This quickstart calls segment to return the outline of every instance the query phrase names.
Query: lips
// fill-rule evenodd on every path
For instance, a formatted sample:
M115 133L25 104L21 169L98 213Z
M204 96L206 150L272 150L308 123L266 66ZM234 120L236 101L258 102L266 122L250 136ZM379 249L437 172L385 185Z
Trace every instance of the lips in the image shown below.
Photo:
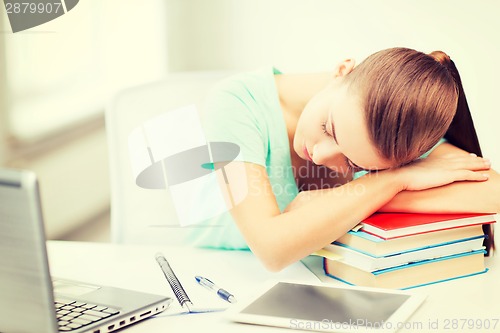
M308 151L306 146L304 144L303 151L303 152L307 160L312 161L312 159Z

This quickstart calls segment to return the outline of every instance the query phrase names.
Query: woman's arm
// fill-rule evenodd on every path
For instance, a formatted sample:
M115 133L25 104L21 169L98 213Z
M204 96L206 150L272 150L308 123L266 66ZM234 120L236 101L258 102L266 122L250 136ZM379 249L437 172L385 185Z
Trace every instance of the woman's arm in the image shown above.
M245 163L249 190L244 200L230 211L251 250L258 257L269 270L277 271L321 248L342 235L359 222L361 218L369 215L387 202L403 189L403 183L389 173L366 178L358 182L353 182L331 190L305 204L299 208L285 213L280 212L264 167L253 164ZM225 172L230 173L228 165Z
M241 188L249 188L244 200L233 208L231 212L239 228L252 251L258 256L267 268L274 271L279 270L321 248L344 234L361 220L365 218L385 205L403 190L420 190L450 183L459 180L481 181L486 179L480 173L469 171L482 169L484 164L480 158L469 158L454 164L455 169L431 168L424 162L402 168L369 174L342 186L323 191L307 202L303 202L292 209L288 209L285 213L280 213L264 167L244 162L246 178L239 180L248 182ZM229 179L238 174L239 162L234 162L224 167Z
M404 191L399 193L390 201L380 209L380 211L391 212L438 212L442 213L455 212L473 212L496 213L500 212L500 175L492 169L483 171L489 175L488 182L455 182L448 185L420 191ZM456 154L469 155L466 152L448 143L444 143L439 146L429 155L428 159L445 159L452 154Z

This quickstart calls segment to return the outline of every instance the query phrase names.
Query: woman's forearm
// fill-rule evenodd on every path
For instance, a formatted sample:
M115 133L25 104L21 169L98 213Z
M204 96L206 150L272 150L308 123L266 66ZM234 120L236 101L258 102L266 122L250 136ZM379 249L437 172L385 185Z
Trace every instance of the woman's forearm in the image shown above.
M275 271L279 270L319 249L344 234L361 220L375 211L390 200L405 186L392 170L371 175L336 188L325 191L297 207L284 213L271 216L271 211L262 199L261 194L257 193L253 195L251 190L244 202L233 209L232 213L249 246L269 270Z
M484 182L456 182L445 186L419 191L403 191L399 193L390 201L378 210L384 212L419 212L438 213L467 212L500 213L500 175L496 172L491 170L484 173L489 173L489 180Z

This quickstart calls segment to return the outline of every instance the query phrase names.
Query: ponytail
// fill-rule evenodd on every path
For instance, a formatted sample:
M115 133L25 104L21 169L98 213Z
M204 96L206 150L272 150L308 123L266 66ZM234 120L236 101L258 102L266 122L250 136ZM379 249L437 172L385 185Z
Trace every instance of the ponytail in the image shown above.
M449 143L470 153L472 153L482 157L482 154L478 138L470 111L463 88L460 76L457 68L448 55L441 51L435 51L429 54L437 61L446 67L455 80L458 92L458 98L457 109L452 121L444 137ZM493 231L490 224L486 224L481 227L483 227L483 231L486 236L485 240L483 244L486 248L487 256L490 254L490 250L494 249L494 244Z

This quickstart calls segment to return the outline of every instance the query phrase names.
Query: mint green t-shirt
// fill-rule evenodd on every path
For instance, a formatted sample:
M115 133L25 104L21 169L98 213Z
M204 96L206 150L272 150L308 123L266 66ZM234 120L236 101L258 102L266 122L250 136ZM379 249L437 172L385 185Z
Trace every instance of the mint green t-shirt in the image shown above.
M286 126L280 104L274 76L281 73L272 67L261 70L234 75L218 83L208 94L202 112L202 125L208 142L230 142L236 144L241 148L239 160L257 164L265 167L280 210L283 211L296 196L298 191L291 163L289 143ZM227 212L203 222L195 227L190 234L190 240L197 246L230 249L249 249L230 213Z

